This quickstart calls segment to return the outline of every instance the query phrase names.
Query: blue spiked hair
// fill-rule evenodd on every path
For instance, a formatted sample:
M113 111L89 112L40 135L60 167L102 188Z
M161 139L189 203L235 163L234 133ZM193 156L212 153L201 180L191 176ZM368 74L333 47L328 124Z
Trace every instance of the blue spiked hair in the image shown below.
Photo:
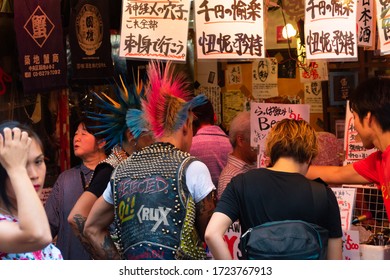
M128 128L134 137L134 138L138 138L142 132L148 130L146 123L143 119L143 114L141 110L141 99L145 98L144 93L144 88L141 81L138 85L134 83L130 88L124 81L120 75L120 85L115 80L114 89L116 101L107 94L103 92L97 93L93 91L93 96L96 98L98 107L108 113L99 113L88 111L87 114L88 118L97 121L102 124L91 127L93 129L99 131L94 134L97 136L102 136L106 142L106 149L109 149L118 144L122 144L124 135ZM129 114L130 109L133 113Z

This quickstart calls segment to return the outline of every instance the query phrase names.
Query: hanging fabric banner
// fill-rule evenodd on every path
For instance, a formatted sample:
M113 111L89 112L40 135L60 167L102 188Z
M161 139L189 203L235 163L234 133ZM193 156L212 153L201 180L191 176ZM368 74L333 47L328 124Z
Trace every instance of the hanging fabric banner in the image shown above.
M15 0L14 24L16 33L19 63L24 92L28 93L67 87L66 62L65 50L63 42L63 33L61 24L60 5L60 0L45 1L43 0Z
M109 0L73 0L71 11L69 29L69 42L71 51L72 69L72 79L94 79L110 77L113 75L113 64L111 54L109 11Z

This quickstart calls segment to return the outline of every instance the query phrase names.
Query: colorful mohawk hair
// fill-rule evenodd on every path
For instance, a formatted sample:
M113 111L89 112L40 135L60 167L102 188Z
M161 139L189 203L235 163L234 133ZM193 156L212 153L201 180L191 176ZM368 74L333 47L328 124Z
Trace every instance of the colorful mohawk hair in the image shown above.
M106 143L106 149L109 149L118 144L122 144L125 131L128 128L135 138L139 137L142 131L146 131L147 128L142 116L141 105L141 101L144 97L144 87L142 86L142 82L135 84L130 88L126 85L121 76L119 76L121 85L120 85L115 80L115 91L116 101L103 91L99 94L93 91L94 96L97 100L97 106L103 109L106 113L87 112L87 117L93 120L100 122L102 124L91 127L91 129L99 131L94 134L103 136ZM133 110L135 111L133 115L128 115L128 110Z
M146 89L145 88L147 99L142 102L142 106L145 118L157 139L165 134L170 134L178 130L185 122L188 117L189 111L196 107L205 103L207 99L205 95L199 95L191 99L191 92L189 89L190 83L184 73L175 73L174 67L169 60L163 69L161 62L151 61L147 67L148 85Z

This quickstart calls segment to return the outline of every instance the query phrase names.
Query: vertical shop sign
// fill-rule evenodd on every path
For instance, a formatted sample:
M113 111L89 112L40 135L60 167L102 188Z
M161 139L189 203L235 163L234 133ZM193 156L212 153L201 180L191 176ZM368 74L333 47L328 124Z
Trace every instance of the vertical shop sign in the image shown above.
M322 114L323 112L322 86L321 82L315 81L314 82L308 83L304 83L304 99L306 104L310 104L311 112L309 113L315 113Z
M306 104L287 104L267 103L263 103L251 102L250 110L251 114L251 147L257 147L259 152L259 159L258 166L262 167L266 166L266 159L264 155L266 138L270 129L279 121L283 119L289 119L304 120L310 123L310 105Z
M69 30L69 41L71 50L72 70L73 79L101 78L113 76L113 64L111 54L111 47L109 25L109 0L83 0L79 1L75 0L75 4L71 10Z
M232 65L227 65L226 74L226 80L228 85L238 85L242 84L243 77L242 76L242 70L240 65L236 64L230 64Z
M351 222L352 222L353 206L355 205L356 195L356 188L341 188L335 187L331 189L334 193L336 197L338 204L340 212L341 223L342 229L343 231L350 230Z
M160 1L142 0L123 0L122 9L121 39L119 56L127 58L159 59L164 60L186 61L188 32L190 13L190 0L184 0L172 1L164 0Z
M277 78L278 72L278 63L276 57L271 58L257 59L252 62L252 94L255 99L258 100L274 97L278 96Z
M357 2L357 14L358 36L358 46L367 47L371 48L374 44L375 34L375 14L374 10L375 6L374 0L362 0Z
M233 0L194 0L194 4L196 28L196 41L197 55L199 59L251 59L264 58L265 54L264 45L265 45L264 32L264 10L263 1L259 0L243 0L239 1Z
M66 87L66 59L63 41L63 33L61 24L60 5L60 0L45 1L41 0L15 0L14 22L16 34L19 62L24 91L27 93L61 88Z
M376 5L377 23L377 27L379 35L380 46L381 54L384 55L389 53L390 51L390 5L389 1L384 1L376 0Z
M360 260L359 235L359 230L351 230L351 225L353 209L356 199L356 187L351 186L344 188L344 185L341 189L336 187L332 188L337 200L340 211L340 215L343 234L342 241L343 239L343 246L342 255L344 260Z
M357 61L357 44L356 19L357 1L311 0L306 0L305 11L305 39L306 55L307 59L321 59L351 61Z

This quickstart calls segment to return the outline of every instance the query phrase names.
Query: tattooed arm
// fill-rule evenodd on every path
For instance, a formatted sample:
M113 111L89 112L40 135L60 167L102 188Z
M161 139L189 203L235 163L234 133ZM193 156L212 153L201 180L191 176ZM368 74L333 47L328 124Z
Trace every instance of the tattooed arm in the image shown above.
M196 224L198 232L203 242L204 240L204 236L206 228L215 208L216 204L216 198L215 191L212 191L202 200L197 203L196 206Z
M79 198L70 213L68 217L68 222L77 238L80 240L86 250L91 254L91 247L88 240L83 233L86 220L94 204L97 200L103 193L107 187L113 168L112 166L106 163L99 163L96 167L92 178L87 188Z
M90 245L91 254L94 259L121 259L118 251L114 243L108 230L109 225L114 221L114 205L107 203L104 199L102 195L94 204L91 210L85 223L83 234L87 239Z
M68 217L68 222L77 238L79 239L86 250L92 255L91 246L87 238L83 234L85 223L93 205L96 202L97 198L94 194L86 190L80 197L74 206L70 213Z

